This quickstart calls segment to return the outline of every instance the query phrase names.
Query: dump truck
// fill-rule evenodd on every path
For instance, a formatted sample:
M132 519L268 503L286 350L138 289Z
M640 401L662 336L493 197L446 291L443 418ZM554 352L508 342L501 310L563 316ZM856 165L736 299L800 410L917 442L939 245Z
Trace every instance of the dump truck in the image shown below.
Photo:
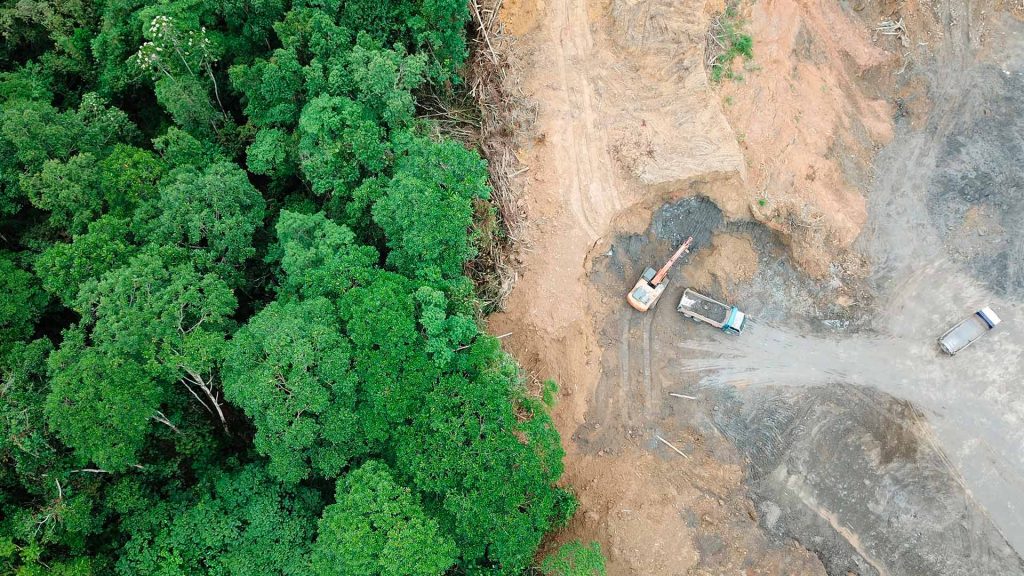
M729 334L737 335L741 333L746 323L746 315L736 307L727 305L687 288L684 292L678 306L677 310L685 316L695 321L709 324Z
M938 339L939 346L943 351L952 356L969 346L1001 322L999 318L990 307L984 307L951 328Z
M683 253L688 252L693 242L692 235L681 245L661 269L656 272L653 268L647 268L633 287L626 295L627 302L638 311L645 312L654 307L667 287L668 281L667 275L672 266Z

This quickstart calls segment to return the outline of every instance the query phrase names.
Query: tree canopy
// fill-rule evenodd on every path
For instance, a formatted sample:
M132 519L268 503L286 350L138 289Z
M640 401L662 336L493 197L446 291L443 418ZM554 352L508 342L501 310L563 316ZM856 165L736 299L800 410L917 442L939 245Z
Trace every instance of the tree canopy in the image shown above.
M409 488L396 482L386 464L371 459L339 481L334 504L326 507L319 522L318 537L313 549L313 574L325 576L348 574L355 576L402 576L412 574L442 574L455 563L456 548L451 538L442 531L435 520L424 511L418 499Z
M527 394L522 371L480 327L480 305L465 271L476 254L490 195L485 161L468 144L445 138L431 120L418 116L423 93L461 91L469 11L465 1L111 0L89 3L0 1L0 285L0 560L3 574L100 575L521 574L531 567L543 534L565 523L576 508L572 493L556 486L562 472L560 440L543 403Z

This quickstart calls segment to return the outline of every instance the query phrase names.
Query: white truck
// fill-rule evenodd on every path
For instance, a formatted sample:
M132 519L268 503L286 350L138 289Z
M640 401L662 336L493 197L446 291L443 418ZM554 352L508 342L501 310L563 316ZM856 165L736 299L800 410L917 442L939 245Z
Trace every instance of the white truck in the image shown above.
M959 323L943 334L938 340L939 345L942 350L951 356L964 349L999 324L1000 320L990 307L985 307Z
M729 334L737 335L741 333L746 323L746 315L735 307L724 304L687 288L683 294L677 309L683 315L696 321L709 324Z

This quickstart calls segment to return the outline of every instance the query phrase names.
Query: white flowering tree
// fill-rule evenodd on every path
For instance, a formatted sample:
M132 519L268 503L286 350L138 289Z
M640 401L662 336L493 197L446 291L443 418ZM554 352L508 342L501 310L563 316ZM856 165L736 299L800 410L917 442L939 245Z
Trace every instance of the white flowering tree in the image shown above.
M146 39L132 59L141 70L152 75L158 99L179 124L186 128L209 124L219 135L219 125L230 119L221 101L213 66L217 61L212 41L207 34L206 28L191 29L174 17L158 14L143 33ZM219 118L209 97L209 89L213 92L214 99L219 110ZM203 84L208 81L209 88Z

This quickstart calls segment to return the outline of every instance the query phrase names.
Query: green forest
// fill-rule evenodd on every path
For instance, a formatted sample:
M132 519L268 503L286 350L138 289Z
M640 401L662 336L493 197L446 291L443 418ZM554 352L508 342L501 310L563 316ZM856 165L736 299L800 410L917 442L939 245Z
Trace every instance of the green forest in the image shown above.
M0 245L0 573L23 575L257 575L596 574L604 571L597 547L571 543L544 559L535 557L544 535L566 524L578 505L570 491L555 486L562 473L562 448L545 403L530 395L518 365L479 326L483 306L464 270L494 229L487 166L472 145L449 139L418 111L424 94L463 92L471 14L464 0L4 0L0 8Z

